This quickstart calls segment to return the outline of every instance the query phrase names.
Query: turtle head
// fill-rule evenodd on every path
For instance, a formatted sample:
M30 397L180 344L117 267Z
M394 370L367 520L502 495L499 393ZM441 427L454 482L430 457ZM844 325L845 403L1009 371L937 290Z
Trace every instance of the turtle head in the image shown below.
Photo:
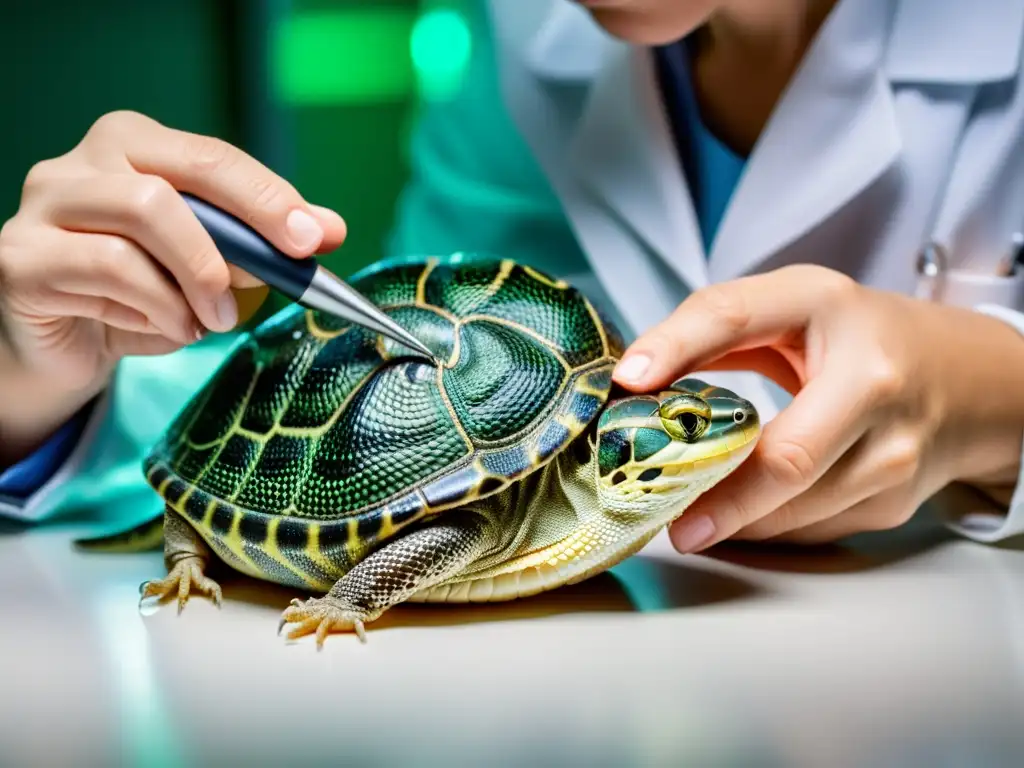
M618 515L636 515L646 520L660 511L669 515L665 522L678 515L696 498L724 478L750 455L761 432L759 417L753 404L727 389L711 386L701 380L690 378L677 381L668 389L655 394L622 397L610 401L597 424L597 485L603 508Z

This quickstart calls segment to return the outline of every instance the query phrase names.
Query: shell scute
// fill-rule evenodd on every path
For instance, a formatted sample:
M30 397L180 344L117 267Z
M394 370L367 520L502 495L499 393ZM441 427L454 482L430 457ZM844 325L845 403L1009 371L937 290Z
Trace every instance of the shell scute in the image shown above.
M571 366L576 367L601 358L605 353L605 338L596 313L576 290L529 268L506 260L488 263L484 266L452 264L439 264L431 270L426 281L426 296L429 301L445 308L462 319L478 316L509 321L532 331L550 343Z
M459 338L460 343L459 358L455 366L443 371L443 383L459 421L475 444L480 445L507 438L525 428L546 411L566 379L567 371L551 350L536 340L511 327L481 320L462 326Z
M325 569L349 567L371 547L423 517L497 491L541 466L575 439L599 413L610 392L615 334L578 290L508 260L471 257L381 263L350 280L355 287L431 347L445 364L438 369L379 336L317 312L290 306L244 337L207 383L177 417L147 459L148 480L227 557L279 578L319 583L331 576ZM232 517L216 518L221 502Z

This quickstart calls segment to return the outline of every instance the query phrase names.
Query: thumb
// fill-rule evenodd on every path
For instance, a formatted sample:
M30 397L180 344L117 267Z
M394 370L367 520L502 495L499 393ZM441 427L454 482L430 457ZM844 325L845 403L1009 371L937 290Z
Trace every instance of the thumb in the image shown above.
M753 371L773 381L792 395L796 395L807 382L804 360L800 355L791 349L768 346L732 352L705 363L700 368L704 371Z

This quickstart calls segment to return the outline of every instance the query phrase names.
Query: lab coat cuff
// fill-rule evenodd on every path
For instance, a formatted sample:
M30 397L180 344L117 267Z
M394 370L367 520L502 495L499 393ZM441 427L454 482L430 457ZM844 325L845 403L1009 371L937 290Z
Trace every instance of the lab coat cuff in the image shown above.
M1024 442L1022 442L1022 455L1021 468L1016 485L1005 509L1000 509L998 503L976 489L959 485L950 488L940 494L939 505L940 515L951 529L964 536L980 542L993 543L1024 533ZM1024 338L1024 314L999 304L983 303L974 306L975 311L1000 319L1016 329Z
M45 482L40 487L23 499L0 495L0 516L30 523L35 523L51 515L58 502L58 491L79 472L110 409L113 395L114 384L112 382L98 397L85 423L75 447Z

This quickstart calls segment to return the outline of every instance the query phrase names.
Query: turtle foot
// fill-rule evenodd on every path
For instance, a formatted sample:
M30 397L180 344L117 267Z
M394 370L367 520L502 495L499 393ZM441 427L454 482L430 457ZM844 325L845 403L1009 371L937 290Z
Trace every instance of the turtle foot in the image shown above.
M179 560L164 579L144 582L140 587L140 607L145 598L155 596L163 600L177 592L178 612L180 614L192 593L193 589L210 597L219 609L222 603L222 594L220 585L203 574L203 561L198 558L192 557Z
M294 623L298 625L289 632L286 639L295 639L311 633L315 631L318 650L322 648L328 634L333 630L343 632L354 631L362 643L367 643L364 623L372 619L365 612L334 598L312 598L306 601L293 599L289 607L284 610L278 627L278 635L287 623Z

